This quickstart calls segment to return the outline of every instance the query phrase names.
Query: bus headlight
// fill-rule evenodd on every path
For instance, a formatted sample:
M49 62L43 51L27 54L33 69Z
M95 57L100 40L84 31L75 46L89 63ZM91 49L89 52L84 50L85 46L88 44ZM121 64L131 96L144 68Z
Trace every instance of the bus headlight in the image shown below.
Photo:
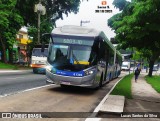
M84 71L85 75L85 76L93 74L96 70L97 69L90 69L92 70L88 70Z
M48 65L46 66L46 70L51 71L52 70L52 66Z
M32 60L32 64L35 64L37 62L34 60Z

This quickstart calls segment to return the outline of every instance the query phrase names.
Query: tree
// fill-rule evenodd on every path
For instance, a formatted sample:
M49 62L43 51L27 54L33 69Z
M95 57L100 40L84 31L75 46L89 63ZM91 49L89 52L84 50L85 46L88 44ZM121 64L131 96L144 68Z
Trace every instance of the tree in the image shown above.
M21 17L18 13L18 12L15 8L15 7L17 0L11 0L13 1L7 0L1 0L0 3L0 16L1 14L0 19L0 42L1 44L0 49L2 52L2 61L6 63L7 62L6 57L6 49L9 49L10 55L12 55L12 52L11 54L13 47L13 45L16 40L16 34L17 32L20 28L23 23L23 19ZM11 60L13 59L11 58L10 58ZM11 57L13 56L9 56Z
M57 19L61 18L63 19L62 13L66 14L67 16L68 14L68 13L72 12L77 13L79 8L78 7L80 3L80 0L64 0L66 1L62 0L41 0L42 6L43 4L46 8L46 15L42 17L42 22L44 18L46 21L47 22L52 22L51 19L52 18L53 18L55 13L56 13L59 15L55 18ZM37 26L37 13L34 13L34 8L35 4L38 4L40 0L17 0L16 8L18 9L20 13L24 20L26 27L29 23L30 26ZM53 22L55 21L54 19Z
M60 18L63 19L63 14L69 15L68 14L71 12L77 13L79 9L80 0L41 0L42 5L45 6L46 10L46 14L42 16L41 17L41 25L40 29L41 33L50 33L53 28L57 25L55 25L55 21ZM37 13L34 12L34 8L35 4L38 4L40 0L17 0L16 8L18 9L22 17L23 17L25 26L27 26L29 31L28 30L29 35L33 37L33 45L36 44L37 40L37 31L38 33L37 26L37 22L38 20Z
M160 1L158 0L135 0L128 4L127 4L123 7L122 12L114 16L108 21L108 25L114 29L116 33L116 35L115 39L119 40L124 47L135 47L139 50L147 50L143 52L145 52L149 51L151 54L150 59L149 57L150 65L149 76L152 76L152 71L155 60L160 56L160 35L159 37L160 31L160 23L159 25L160 17Z

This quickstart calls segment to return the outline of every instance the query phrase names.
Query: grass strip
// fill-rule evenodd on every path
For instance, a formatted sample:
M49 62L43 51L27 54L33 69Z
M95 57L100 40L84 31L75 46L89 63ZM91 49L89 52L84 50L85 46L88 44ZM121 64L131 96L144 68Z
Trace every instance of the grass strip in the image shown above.
M160 76L155 76L157 75L150 77L149 76L145 76L145 79L147 82L148 83L159 93L160 93Z
M129 99L132 99L131 88L131 81L133 77L133 74L128 74L130 75L126 75L116 86L111 93L113 95L120 95L124 96Z
M0 69L17 69L17 66L13 65L0 62Z

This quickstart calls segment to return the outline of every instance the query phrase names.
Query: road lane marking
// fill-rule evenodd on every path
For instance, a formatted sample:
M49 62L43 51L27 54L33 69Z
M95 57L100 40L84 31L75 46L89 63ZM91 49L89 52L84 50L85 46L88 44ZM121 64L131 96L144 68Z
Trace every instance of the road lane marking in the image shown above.
M12 80L25 78L27 77L16 77L14 78L5 78L8 79L12 79Z
M48 85L42 86L29 89L24 90L11 93L2 95L0 95L0 98L9 96L22 93L35 90L37 89L41 89L42 88L52 86L56 84L50 84Z
M14 72L12 73L17 72L31 72L31 70L0 70L0 73L11 73Z

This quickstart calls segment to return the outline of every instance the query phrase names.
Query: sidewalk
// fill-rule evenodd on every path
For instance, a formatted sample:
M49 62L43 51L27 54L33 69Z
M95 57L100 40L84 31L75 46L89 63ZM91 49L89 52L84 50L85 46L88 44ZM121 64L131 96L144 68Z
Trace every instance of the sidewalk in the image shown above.
M144 78L147 75L143 73L141 74L140 74L139 78L136 84L134 78L132 80L132 93L133 99L126 99L124 110L124 112L159 112L160 114L160 94L155 91L151 86L151 85L146 82ZM158 118L147 118L147 120L153 121L151 120L160 121L160 119ZM139 120L144 121L142 120L146 121L146 118L140 118L136 119Z
M148 84L144 78L145 75L144 74L140 74L139 78L137 83L135 83L134 77L132 80L132 93L133 99L146 101L153 102L159 102L160 104L160 94L154 90L150 84Z
M124 108L124 112L160 112L160 94L155 91L151 86L151 85L146 82L144 78L145 74L143 73L144 74L140 74L139 78L136 84L134 78L132 80L132 93L133 99L126 99L126 104Z
M125 99L124 111L122 112L129 112L133 113L140 112L150 112L148 113L156 112L160 113L160 94L155 91L151 86L151 85L146 82L144 78L146 75L146 73L141 73L137 82L136 84L134 78L132 80L132 93L133 99ZM100 121L132 121L160 121L160 118L120 118L119 116L113 115L112 117L116 117L114 118L101 118Z

